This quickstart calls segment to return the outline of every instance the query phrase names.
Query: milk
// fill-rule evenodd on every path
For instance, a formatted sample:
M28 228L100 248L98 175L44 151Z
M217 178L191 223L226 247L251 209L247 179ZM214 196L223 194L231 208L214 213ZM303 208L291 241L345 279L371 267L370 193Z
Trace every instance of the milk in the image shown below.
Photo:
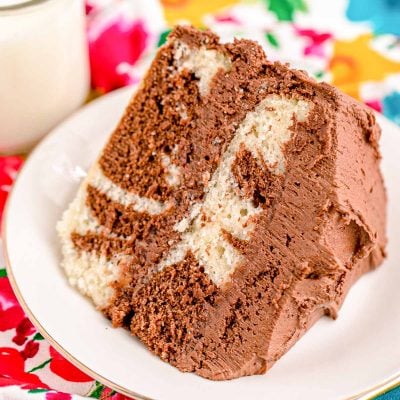
M0 0L0 154L27 150L64 118L83 103L87 95L89 86L89 77L83 6L82 0L36 0L28 2L21 0Z

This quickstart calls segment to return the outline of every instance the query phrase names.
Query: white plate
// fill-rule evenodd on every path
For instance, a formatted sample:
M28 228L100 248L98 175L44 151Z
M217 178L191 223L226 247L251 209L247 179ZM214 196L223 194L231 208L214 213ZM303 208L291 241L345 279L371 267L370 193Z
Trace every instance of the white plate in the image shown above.
M400 130L381 117L382 135L383 168L390 199L389 210L389 257L380 269L363 277L352 289L336 322L324 317L266 375L249 377L223 382L212 382L192 374L185 374L159 360L125 330L112 328L107 320L97 312L89 301L69 286L59 266L60 254L55 226L65 208L74 195L84 172L95 158L118 120L132 92L132 87L101 98L82 109L61 125L41 143L27 161L13 189L7 209L3 235L6 245L10 278L18 296L28 314L44 335L62 353L81 368L107 385L132 396L161 400L268 399L291 399L325 400L349 398L380 384L388 378L400 372L400 245Z

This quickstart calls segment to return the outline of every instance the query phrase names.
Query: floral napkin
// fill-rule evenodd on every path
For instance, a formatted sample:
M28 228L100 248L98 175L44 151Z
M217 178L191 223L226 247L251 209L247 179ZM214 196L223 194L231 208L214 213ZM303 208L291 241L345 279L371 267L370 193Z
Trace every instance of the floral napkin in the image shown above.
M161 0L161 4L156 0L88 0L86 4L88 45L90 54L93 98L118 88L138 81L151 61L157 48L164 43L172 26L178 23L188 23L201 27L209 27L220 35L223 40L230 40L234 37L251 38L261 43L270 59L288 62L293 66L307 71L318 80L328 81L383 114L400 126L400 0ZM64 400L89 398L122 400L127 398L104 386L70 364L47 343L25 315L14 295L3 267L5 262L0 257L0 399ZM20 156L0 158L0 216L11 185L24 160ZM400 389L385 394L381 399L400 399Z

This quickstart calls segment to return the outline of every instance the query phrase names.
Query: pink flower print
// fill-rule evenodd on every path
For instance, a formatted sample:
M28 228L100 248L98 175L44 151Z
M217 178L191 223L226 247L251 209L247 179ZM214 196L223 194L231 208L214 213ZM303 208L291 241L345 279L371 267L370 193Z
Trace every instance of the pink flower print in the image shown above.
M320 33L312 29L303 29L295 27L296 32L298 36L302 36L308 39L309 43L304 49L304 55L306 56L311 55L323 58L325 56L324 52L323 45L326 41L333 38L332 34L328 33Z
M89 0L87 0L85 3L85 11L86 15L88 15L95 9L95 5Z
M148 34L144 22L140 20L132 21L128 21L122 15L116 20L107 26L103 31L93 38L89 31L89 48L91 68L92 86L102 92L107 92L132 83L130 76L122 66L126 65L130 66L135 64L144 52L148 41ZM94 23L92 29L98 29Z
M377 99L375 100L364 101L366 102L364 103L373 109L381 113L383 108L381 102Z
M239 20L233 15L229 14L222 14L220 15L216 15L215 17L215 21L221 23L229 23L239 25L241 24Z

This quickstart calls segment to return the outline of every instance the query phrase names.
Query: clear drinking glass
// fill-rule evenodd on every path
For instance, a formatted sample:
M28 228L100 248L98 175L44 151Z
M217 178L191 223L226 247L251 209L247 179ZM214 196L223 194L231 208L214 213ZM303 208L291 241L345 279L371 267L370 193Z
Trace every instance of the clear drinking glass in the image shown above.
M59 122L85 101L89 87L89 75L87 45L85 31L84 0L0 0L0 153L9 153L27 151L45 134Z

